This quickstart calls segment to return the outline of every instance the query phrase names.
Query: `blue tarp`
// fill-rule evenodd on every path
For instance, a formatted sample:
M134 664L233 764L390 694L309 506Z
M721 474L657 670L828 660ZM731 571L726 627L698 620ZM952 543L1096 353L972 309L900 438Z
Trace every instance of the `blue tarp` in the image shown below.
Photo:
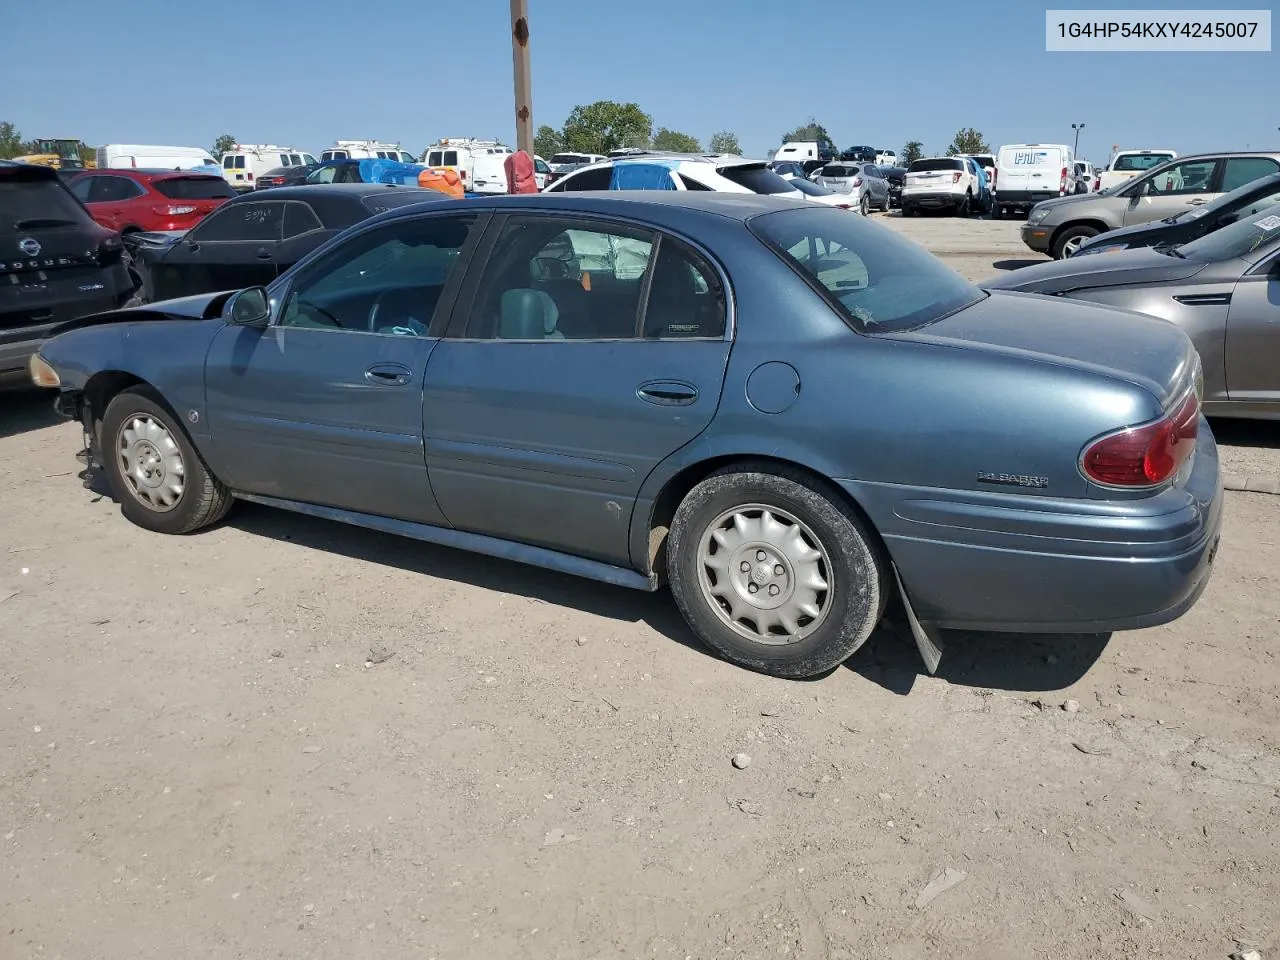
M416 186L418 182L418 175L426 168L419 164L407 164L397 161L382 159L362 159L358 161L361 180L367 183L391 183Z
M676 190L672 174L675 164L658 161L614 163L610 185L610 190Z

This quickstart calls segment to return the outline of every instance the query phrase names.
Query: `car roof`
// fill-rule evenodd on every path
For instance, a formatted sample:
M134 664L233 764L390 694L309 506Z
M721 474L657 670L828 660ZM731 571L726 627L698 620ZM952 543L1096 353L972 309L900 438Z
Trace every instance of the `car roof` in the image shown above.
M162 168L96 168L76 171L77 176L90 175L99 175L122 176L130 179L147 180L153 180L180 177L185 178L194 176L215 179L223 179L220 172L207 171L195 168L182 169Z
M758 215L799 208L814 209L812 204L792 196L704 191L635 190L631 191L601 191L512 195L491 195L445 202L459 209L487 208L497 211L533 211L544 210L652 218L663 223L673 222L683 213L711 215L744 222ZM409 215L413 208L402 208L381 215L385 218ZM300 188L278 188L271 191L272 195Z
M268 191L251 191L236 198L237 202L250 198L257 200L306 200L317 195L326 197L343 196L358 198L383 194L390 192L420 192L426 195L439 196L439 191L419 187L394 184L366 183L349 183L345 184L306 184L273 188Z

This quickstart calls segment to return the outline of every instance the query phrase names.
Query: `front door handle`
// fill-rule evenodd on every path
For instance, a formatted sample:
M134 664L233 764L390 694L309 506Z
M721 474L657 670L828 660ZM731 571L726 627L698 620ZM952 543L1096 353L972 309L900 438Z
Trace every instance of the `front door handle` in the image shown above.
M263 260L270 260L273 258L273 254L268 251L259 251L256 255L258 259Z
M366 370L364 376L370 382L380 386L405 385L410 383L412 376L412 371L404 365L392 363L374 364Z
M687 405L695 402L699 394L697 387L686 382L660 380L643 383L637 390L637 395L644 401L659 405Z
M1203 198L1196 198L1198 199L1193 199L1187 202L1189 206L1190 205L1196 205L1196 206L1205 204L1207 200Z

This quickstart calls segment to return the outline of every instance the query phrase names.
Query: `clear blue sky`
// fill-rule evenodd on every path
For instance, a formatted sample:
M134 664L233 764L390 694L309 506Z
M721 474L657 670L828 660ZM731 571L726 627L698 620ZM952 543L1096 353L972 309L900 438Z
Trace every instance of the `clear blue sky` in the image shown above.
M1153 53L1069 54L1044 52L1044 5L1020 0L886 2L833 4L768 0L529 0L535 122L559 127L573 105L603 99L637 102L660 125L707 138L718 129L734 130L747 154L763 156L787 130L815 115L841 147L862 143L899 149L907 139L921 140L929 152L942 150L960 126L978 127L990 143L1070 142L1072 122L1085 122L1079 153L1096 162L1105 160L1112 144L1172 147L1179 150L1280 147L1280 53L1193 54ZM441 136L514 136L508 0L277 0L225 3L184 0L0 0L0 119L14 122L25 136L75 136L87 141L209 145L223 132L247 142L276 142L318 151L337 138L395 139L414 152ZM1056 3L1054 8L1089 8L1089 4ZM1132 2L1131 8L1173 6ZM1220 9L1263 4L1215 4Z

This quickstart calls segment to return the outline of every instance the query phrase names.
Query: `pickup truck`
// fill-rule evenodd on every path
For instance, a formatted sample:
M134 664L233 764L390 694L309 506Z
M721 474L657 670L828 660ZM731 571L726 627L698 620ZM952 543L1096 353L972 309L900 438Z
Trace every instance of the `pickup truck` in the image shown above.
M1118 151L1111 159L1108 165L1100 174L1095 183L1095 190L1103 190L1125 182L1146 171L1177 157L1177 153L1169 149L1135 149Z

